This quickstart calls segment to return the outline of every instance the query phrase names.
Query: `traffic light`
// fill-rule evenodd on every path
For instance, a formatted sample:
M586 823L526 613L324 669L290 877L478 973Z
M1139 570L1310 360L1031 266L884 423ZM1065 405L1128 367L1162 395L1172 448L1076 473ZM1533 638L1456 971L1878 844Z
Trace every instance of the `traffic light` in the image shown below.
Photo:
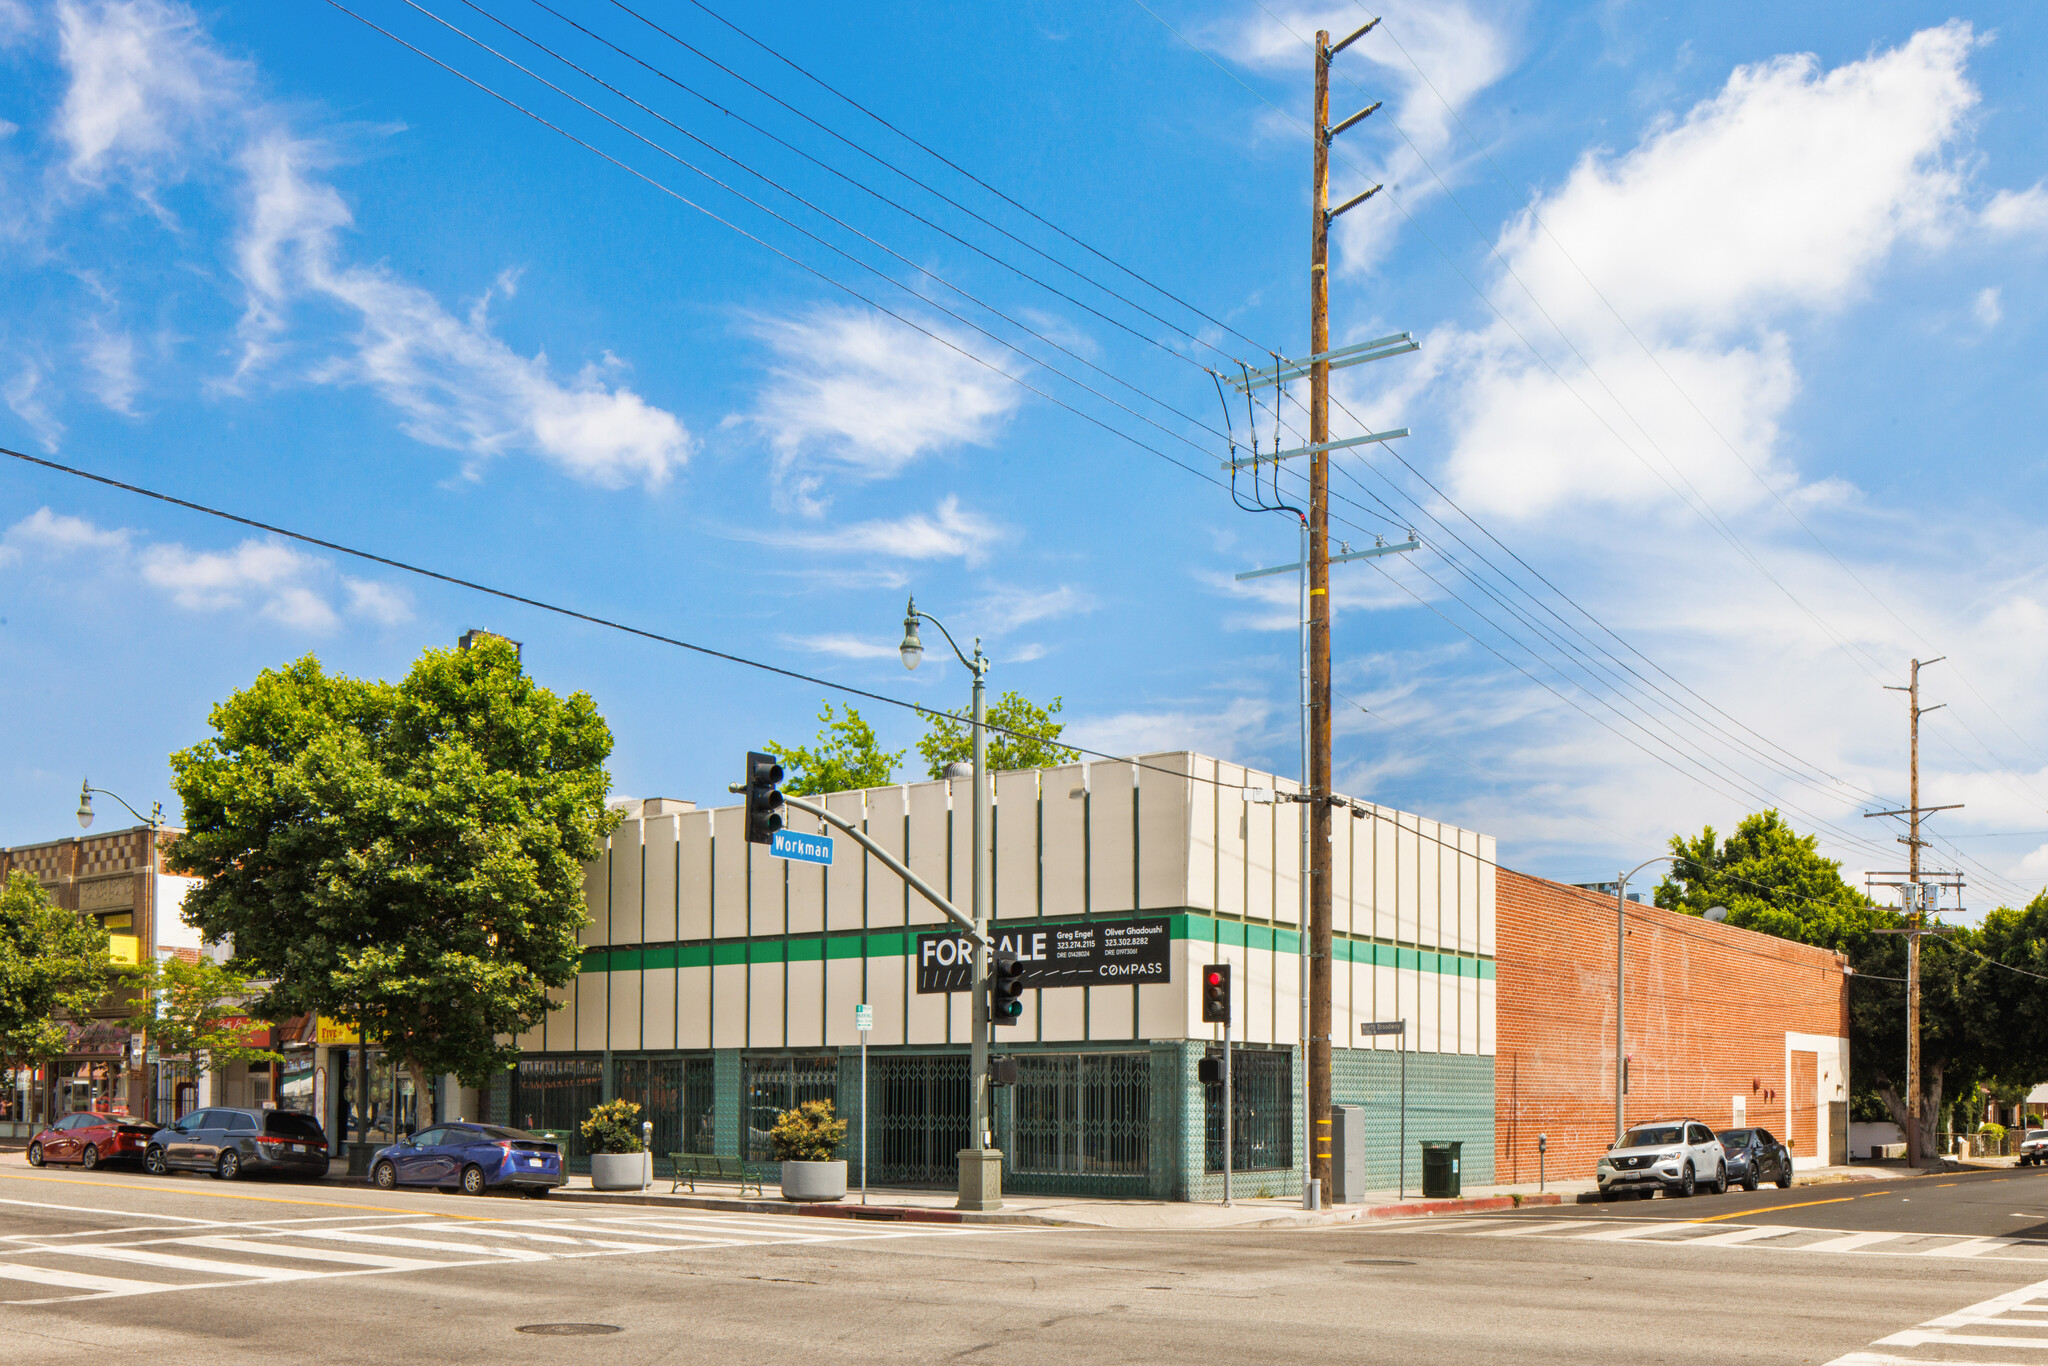
M1024 962L1010 949L997 949L993 956L988 983L988 1017L991 1024L1012 1025L1020 1022L1023 1011L1022 999Z
M744 786L746 827L746 840L751 843L770 844L774 833L782 827L783 821L780 812L784 799L777 785L784 778L784 770L772 755L749 751L747 762L747 780Z
M1204 1023L1231 1023L1231 964L1212 964L1203 969L1202 1019Z

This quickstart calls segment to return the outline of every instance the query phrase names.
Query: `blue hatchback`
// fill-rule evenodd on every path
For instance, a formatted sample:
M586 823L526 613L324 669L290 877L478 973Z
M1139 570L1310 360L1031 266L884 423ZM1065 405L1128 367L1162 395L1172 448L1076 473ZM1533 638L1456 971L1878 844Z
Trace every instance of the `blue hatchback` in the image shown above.
M541 1195L565 1182L561 1153L557 1143L520 1130L476 1123L452 1122L438 1125L377 1151L371 1158L371 1181L381 1190L403 1185L457 1186L467 1194L480 1195L493 1188L513 1187Z

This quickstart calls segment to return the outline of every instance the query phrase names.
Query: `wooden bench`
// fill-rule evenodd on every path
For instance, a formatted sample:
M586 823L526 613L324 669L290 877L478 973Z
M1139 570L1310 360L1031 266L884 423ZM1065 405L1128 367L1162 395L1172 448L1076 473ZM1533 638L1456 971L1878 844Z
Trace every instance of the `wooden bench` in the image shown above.
M695 1181L699 1179L738 1183L743 1196L750 1186L758 1193L765 1195L760 1177L751 1171L743 1158L674 1152L669 1154L673 1172L672 1194L686 1182L695 1193Z

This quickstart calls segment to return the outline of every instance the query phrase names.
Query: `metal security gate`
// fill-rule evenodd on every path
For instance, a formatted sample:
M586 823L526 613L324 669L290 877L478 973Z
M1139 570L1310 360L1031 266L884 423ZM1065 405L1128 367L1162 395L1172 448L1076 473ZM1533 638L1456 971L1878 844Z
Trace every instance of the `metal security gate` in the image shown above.
M1094 1053L1018 1056L1019 1076L1006 1101L998 1101L998 1122L1006 1157L1006 1183L1018 1192L1124 1194L1149 1194L1152 1175L1151 1058L1146 1053Z
M876 1185L952 1187L958 1181L958 1152L969 1145L969 1059L963 1055L889 1056L871 1057L869 1081L870 1116L868 1134L871 1181Z
M581 1125L602 1098L603 1070L601 1057L520 1060L513 1077L510 1100L510 1126L518 1129L559 1135L569 1170L581 1173L588 1171L588 1158L581 1134Z
M1232 1164L1235 1171L1286 1170L1293 1167L1292 1139L1294 1106L1292 1056L1290 1051L1239 1048L1232 1056L1233 1125ZM1223 1163L1222 1086L1204 1086L1206 1171L1221 1172Z
M765 1162L774 1160L769 1134L781 1113L807 1101L821 1099L838 1103L839 1062L835 1056L778 1056L745 1058L742 1088L743 1152L748 1161Z
M709 1057L688 1059L651 1059L629 1058L616 1060L615 1096L641 1105L641 1118L654 1124L652 1149L658 1160L670 1152L713 1153L713 1063Z

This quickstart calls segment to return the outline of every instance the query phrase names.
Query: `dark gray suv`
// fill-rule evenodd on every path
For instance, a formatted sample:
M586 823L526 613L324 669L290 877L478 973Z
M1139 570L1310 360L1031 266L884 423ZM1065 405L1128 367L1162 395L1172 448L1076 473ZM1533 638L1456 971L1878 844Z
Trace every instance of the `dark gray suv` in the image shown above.
M207 1171L226 1181L248 1174L281 1174L317 1179L325 1176L329 1166L328 1143L318 1123L309 1116L291 1111L213 1107L197 1110L152 1135L144 1155L145 1169L157 1176L178 1169Z

